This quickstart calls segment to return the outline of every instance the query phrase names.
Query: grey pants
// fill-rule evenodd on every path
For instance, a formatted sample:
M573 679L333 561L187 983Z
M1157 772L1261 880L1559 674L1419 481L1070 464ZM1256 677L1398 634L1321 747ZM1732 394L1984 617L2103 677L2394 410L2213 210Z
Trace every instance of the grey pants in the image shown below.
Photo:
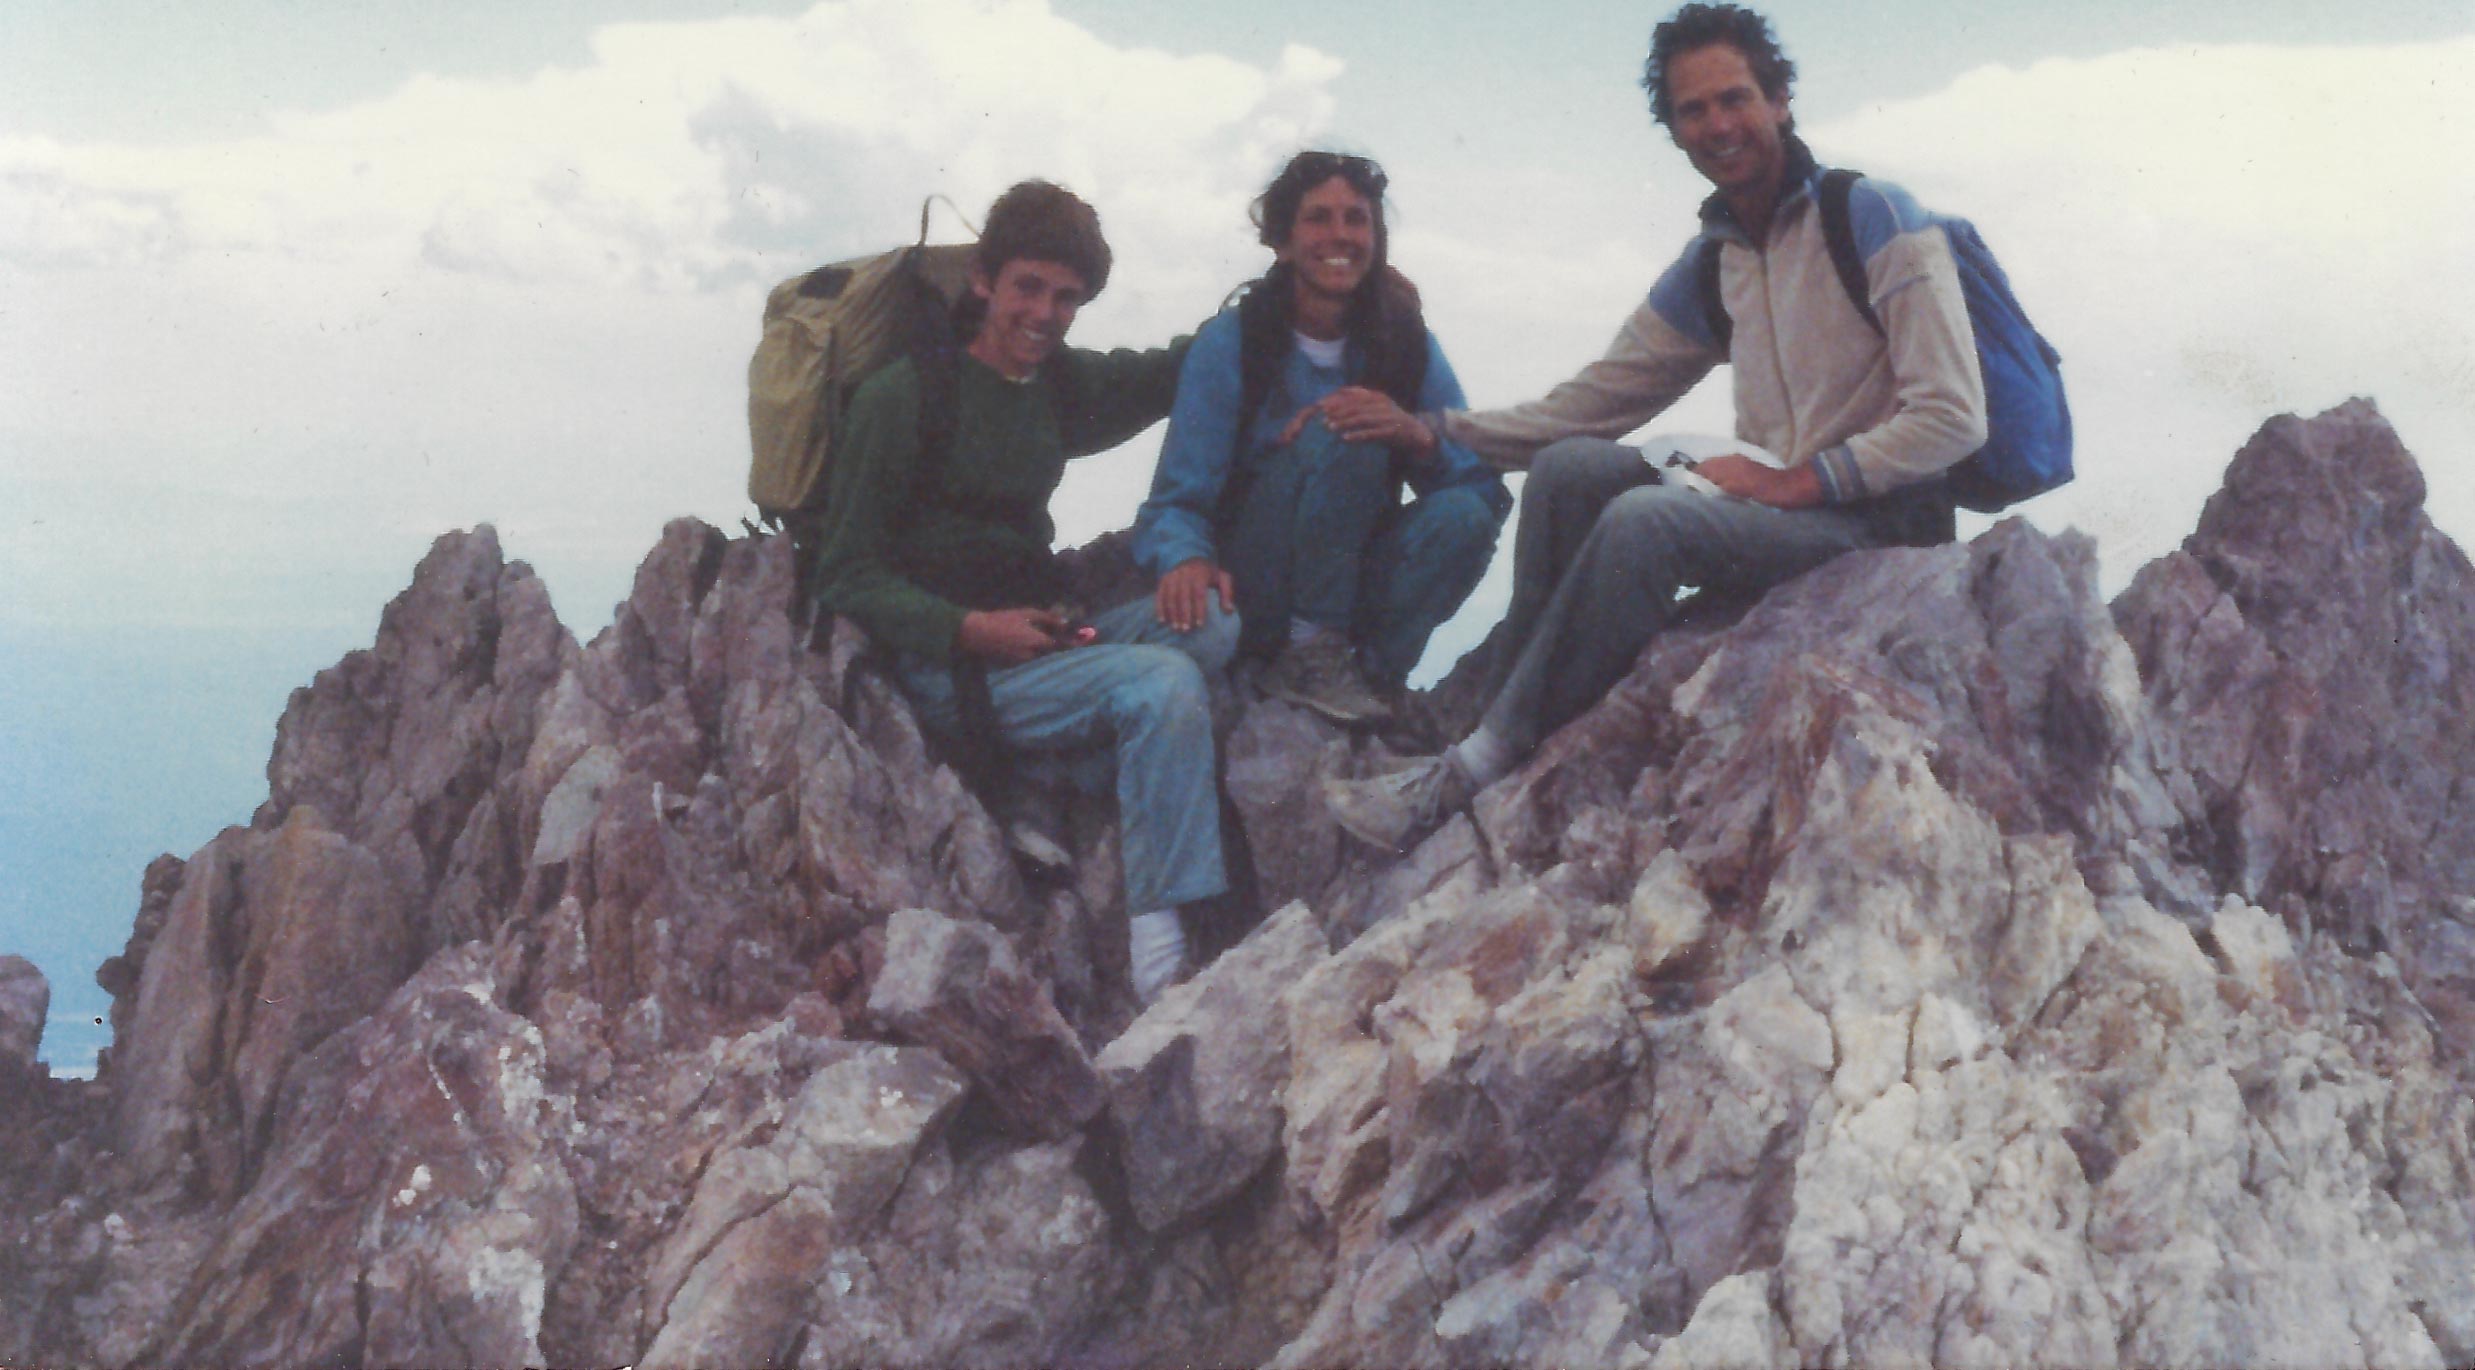
M1656 475L1640 449L1583 437L1543 448L1532 464L1520 502L1505 654L1483 727L1524 756L1553 731L1588 709L1629 672L1640 651L1666 623L1684 586L1753 591L1766 590L1852 550L1917 540L1918 529L1949 522L1948 500L1937 488L1858 504L1787 510L1653 482Z

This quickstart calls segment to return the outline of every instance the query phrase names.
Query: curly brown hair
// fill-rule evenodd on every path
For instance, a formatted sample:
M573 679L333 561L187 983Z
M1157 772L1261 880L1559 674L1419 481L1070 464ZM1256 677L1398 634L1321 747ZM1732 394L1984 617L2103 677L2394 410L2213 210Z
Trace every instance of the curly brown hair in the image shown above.
M993 282L1008 262L1018 259L1056 262L1072 269L1084 278L1087 300L1098 295L1106 284L1113 256L1102 233L1098 215L1090 205L1071 192L1052 183L1038 179L1021 182L1002 193L990 207L976 248L975 267Z
M1743 57L1766 98L1784 102L1792 90L1797 67L1780 46L1766 17L1750 9L1729 3L1694 3L1685 5L1655 28L1641 83L1648 94L1654 119L1661 125L1672 128L1673 107L1666 87L1666 71L1674 57L1722 42L1737 50Z

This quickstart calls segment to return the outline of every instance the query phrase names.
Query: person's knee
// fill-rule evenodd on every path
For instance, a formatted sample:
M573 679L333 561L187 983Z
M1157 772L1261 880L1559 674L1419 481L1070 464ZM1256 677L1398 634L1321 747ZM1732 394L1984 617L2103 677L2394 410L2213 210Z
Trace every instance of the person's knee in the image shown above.
M1578 483L1596 484L1612 462L1639 462L1639 453L1609 440L1589 437L1574 437L1560 440L1538 450L1530 464L1527 480L1529 489L1536 493Z
M1389 479L1391 451L1381 444L1368 441L1349 441L1339 436L1320 415L1311 416L1290 445L1309 471L1365 476L1372 479Z
M1190 716L1209 717L1209 691L1200 664L1183 649L1151 645L1136 645L1117 649L1127 653L1123 672L1110 691L1110 703L1122 724Z
M1223 671L1236 655L1240 645L1241 617L1237 612L1223 607L1216 595L1210 599L1203 622L1184 636L1177 645L1177 650L1191 660L1203 673Z
M1482 555L1493 548L1504 517L1504 511L1477 488L1458 486L1437 491L1421 500L1423 532L1452 556Z
M1709 511L1710 502L1718 497L1675 486L1651 485L1629 489L1608 502L1594 528L1593 535L1621 545L1644 547L1666 547L1690 536Z

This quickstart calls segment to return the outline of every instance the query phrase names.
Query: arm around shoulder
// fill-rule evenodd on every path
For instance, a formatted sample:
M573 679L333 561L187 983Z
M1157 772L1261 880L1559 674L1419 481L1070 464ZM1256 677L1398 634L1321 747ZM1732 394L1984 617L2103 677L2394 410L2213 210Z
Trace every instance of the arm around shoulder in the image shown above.
M1060 402L1060 435L1068 455L1078 457L1109 449L1129 439L1170 412L1182 366L1195 339L1186 334L1161 347L1149 349L1118 349L1102 352L1070 348L1056 359L1058 374L1048 380Z

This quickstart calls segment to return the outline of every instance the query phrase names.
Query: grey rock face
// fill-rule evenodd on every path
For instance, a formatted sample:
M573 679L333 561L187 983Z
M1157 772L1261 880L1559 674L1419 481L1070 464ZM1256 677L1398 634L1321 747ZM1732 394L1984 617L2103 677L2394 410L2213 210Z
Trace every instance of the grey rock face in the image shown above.
M861 1050L818 1071L801 1091L778 1130L764 1144L726 1151L711 1163L687 1212L653 1267L650 1300L662 1329L645 1355L650 1366L779 1363L793 1344L814 1290L849 1283L849 1275L827 1268L835 1256L870 1229L908 1175L924 1142L961 1099L968 1084L933 1054L878 1047Z
M1024 1136L1053 1140L1076 1133L1104 1104L1100 1079L1076 1037L1051 1000L1046 986L1027 973L1004 938L984 924L959 922L923 909L898 911L887 925L886 963L867 1000L870 1016L895 1033L932 1047L971 1076L1010 1125Z
M792 620L788 549L683 521L666 529L609 632L577 649L487 532L442 539L372 645L294 699L258 818L146 873L129 949L104 968L117 1036L98 1082L41 1081L0 1124L0 1360L108 1364L1486 1365L2444 1365L2475 1356L2475 1104L2468 1096L2475 576L2420 515L2420 478L2368 405L2265 427L2186 546L2103 605L2087 543L2008 521L1966 546L1858 554L1748 605L1705 606L1649 647L1626 682L1415 852L1379 860L1341 841L1296 790L1376 745L1233 697L1226 753L1242 886L1272 912L1144 1014L1125 989L1116 828L1105 801L1055 801L1072 870L1022 870L848 628ZM1472 666L1412 712L1447 735L1475 706ZM1106 539L1075 566L1113 599L1125 559Z
M1110 1114L1122 1138L1129 1203L1143 1228L1156 1232L1215 1206L1243 1187L1276 1152L1282 1119L1276 1096L1288 1068L1287 1043L1268 1027L1286 990L1327 953L1323 933L1306 906L1292 905L1186 985L1175 987L1100 1054L1097 1065L1108 1091Z
M38 968L21 956L0 956L0 1071L17 1070L30 1071L36 1066L49 1011L50 987Z
M2114 610L2137 656L2163 745L2163 775L2180 810L2176 841L2218 886L2330 932L2355 953L2390 952L2425 1007L2463 1037L2475 1020L2475 785L2475 569L2425 516L2423 475L2369 402L2355 401L2312 420L2274 419L2240 452L2184 548L2145 569Z
M161 1333L136 1359L157 1364L536 1364L547 1358L538 1338L547 1292L577 1239L576 1199L552 1144L574 1125L567 1100L543 1090L541 1033L496 1005L488 961L475 947L436 958L385 1004L299 1061L270 1126L266 1161L246 1193L221 1220L185 1279L168 1286Z

